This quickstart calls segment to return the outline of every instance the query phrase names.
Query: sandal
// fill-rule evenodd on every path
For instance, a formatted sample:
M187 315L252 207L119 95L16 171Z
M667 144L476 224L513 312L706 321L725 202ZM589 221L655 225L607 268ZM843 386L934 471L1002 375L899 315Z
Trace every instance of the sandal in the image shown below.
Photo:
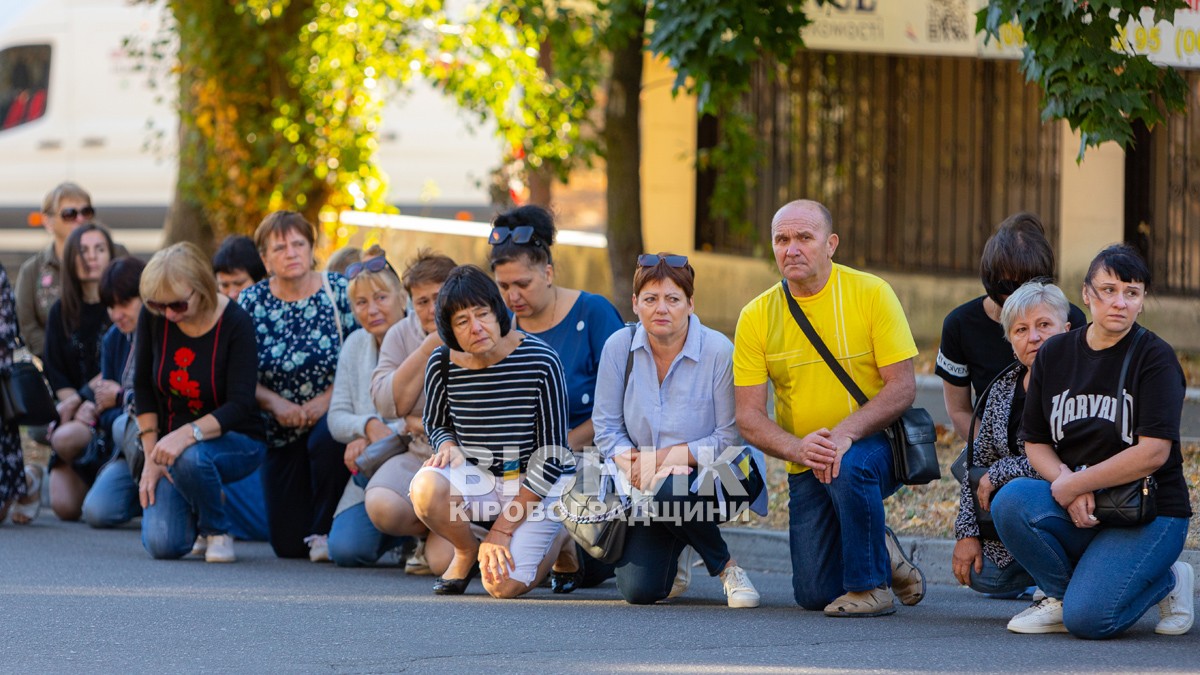
M27 525L33 522L39 514L41 505L41 489L43 474L41 467L34 465L25 466L25 473L27 484L27 493L25 497L17 501L12 507L11 519L14 524Z

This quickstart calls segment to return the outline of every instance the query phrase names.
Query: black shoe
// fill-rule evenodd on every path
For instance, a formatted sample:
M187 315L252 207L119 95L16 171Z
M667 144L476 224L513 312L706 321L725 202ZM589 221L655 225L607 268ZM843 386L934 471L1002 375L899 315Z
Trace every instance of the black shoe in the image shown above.
M442 577L436 579L433 586L433 593L439 595L460 595L464 594L471 581L479 572L479 568L476 563L471 569L465 578L455 579L449 579Z
M565 594L573 592L578 587L581 574L579 571L569 572L565 572L551 571L549 576L550 584L553 593L560 594Z

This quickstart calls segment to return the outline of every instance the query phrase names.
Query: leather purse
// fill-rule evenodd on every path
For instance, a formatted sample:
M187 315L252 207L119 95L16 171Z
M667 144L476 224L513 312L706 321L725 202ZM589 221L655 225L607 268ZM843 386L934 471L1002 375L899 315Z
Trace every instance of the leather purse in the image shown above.
M8 369L0 371L0 398L2 398L2 412L4 421L10 425L40 426L56 422L59 418L53 394L41 368L40 361L33 357L18 337L13 356L13 362Z
M628 524L628 515L631 508L617 491L615 478L599 469L591 472L581 461L577 464L575 480L563 494L557 506L565 528L575 542L590 556L606 563L616 563L623 554ZM633 351L629 349L624 376L624 390L627 390L633 362ZM629 327L631 344L636 331L636 324ZM600 476L598 481L590 480L592 476Z
M407 433L399 434L393 433L384 438L369 444L354 461L360 473L369 480L379 468L389 459L398 455L408 452L411 439L411 435Z
M884 430L892 450L896 482L908 485L926 484L942 477L936 451L936 427L930 414L923 408L911 407ZM831 353L791 294L786 279L780 283L794 319L833 373L861 407L868 402L868 398Z
M1149 523L1157 517L1157 483L1152 475L1127 483L1094 491L1095 506L1092 513L1103 525L1116 526L1137 526ZM1135 351L1145 337L1146 330L1138 325L1138 330L1125 356L1119 376L1116 399L1118 403L1113 427L1120 439L1123 427L1124 409L1124 395L1126 376Z

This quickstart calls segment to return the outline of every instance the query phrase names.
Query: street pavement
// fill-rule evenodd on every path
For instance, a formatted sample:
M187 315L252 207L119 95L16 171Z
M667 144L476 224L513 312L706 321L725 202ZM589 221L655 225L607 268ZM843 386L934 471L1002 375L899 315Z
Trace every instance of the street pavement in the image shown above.
M1044 672L1065 673L1200 672L1200 628L1181 638L1154 635L1155 609L1121 639L1092 643L1063 635L1024 636L1007 633L1003 624L1026 603L984 599L969 590L935 583L922 604L879 619L831 619L798 609L791 600L789 578L781 573L751 572L764 606L749 611L725 608L719 582L698 573L684 598L658 606L632 607L621 602L612 583L562 597L540 588L523 600L499 601L488 598L477 581L463 597L433 597L430 577L406 577L398 568L340 569L328 564L275 560L267 544L238 542L239 563L218 566L197 560L153 561L142 551L136 526L100 532L80 524L62 523L46 512L31 526L0 525L0 673L280 672L293 673L484 673L607 672L611 673L954 672ZM755 570L754 560L742 559L742 565Z

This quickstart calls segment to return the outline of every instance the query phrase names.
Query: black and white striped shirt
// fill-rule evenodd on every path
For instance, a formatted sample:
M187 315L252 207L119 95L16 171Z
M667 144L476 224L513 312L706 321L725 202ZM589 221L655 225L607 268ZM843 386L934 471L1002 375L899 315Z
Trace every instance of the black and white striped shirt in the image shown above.
M427 364L424 383L426 399L423 422L434 450L448 441L458 444L470 462L500 478L524 476L523 485L544 498L561 474L574 472L574 458L567 446L567 397L563 370L558 356L550 346L535 336L528 335L509 356L489 367L477 370L464 368L450 361L445 345L434 351Z

